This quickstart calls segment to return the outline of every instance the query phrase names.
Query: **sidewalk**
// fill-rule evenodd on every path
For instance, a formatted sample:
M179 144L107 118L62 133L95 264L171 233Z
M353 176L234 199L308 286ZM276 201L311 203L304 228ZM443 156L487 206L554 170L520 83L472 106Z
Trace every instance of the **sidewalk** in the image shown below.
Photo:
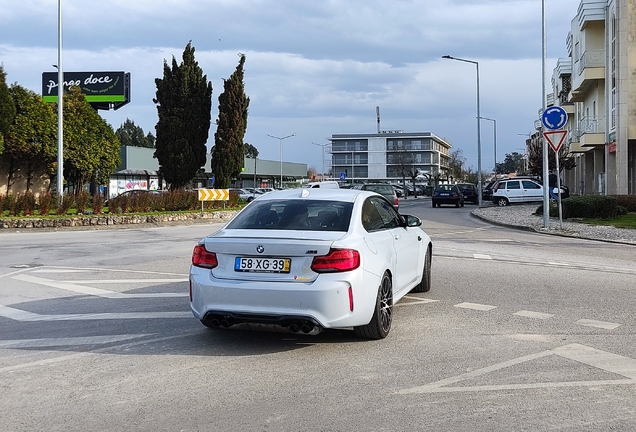
M472 215L487 222L498 225L548 234L627 244L636 245L636 229L626 229L609 226L585 224L564 220L561 228L558 218L550 218L548 228L544 228L543 217L532 214L537 208L538 204L517 204L504 207L492 206L487 205L472 211Z

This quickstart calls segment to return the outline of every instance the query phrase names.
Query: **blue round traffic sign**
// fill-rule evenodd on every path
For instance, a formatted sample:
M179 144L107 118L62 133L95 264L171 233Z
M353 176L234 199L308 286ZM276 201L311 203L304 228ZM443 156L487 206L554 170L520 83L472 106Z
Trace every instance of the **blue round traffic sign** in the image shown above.
M543 125L546 129L553 130L561 129L567 122L568 117L566 111L562 107L558 106L553 106L546 109L543 113L541 119Z

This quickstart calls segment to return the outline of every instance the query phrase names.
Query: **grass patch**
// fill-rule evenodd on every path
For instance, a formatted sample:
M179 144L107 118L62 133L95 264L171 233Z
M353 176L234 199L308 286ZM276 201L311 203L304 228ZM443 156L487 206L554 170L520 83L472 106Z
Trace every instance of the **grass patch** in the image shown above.
M619 228L627 228L636 229L636 213L628 213L628 214L619 216L615 218L610 219L590 218L585 218L581 220L581 222L594 225L600 225L613 226Z

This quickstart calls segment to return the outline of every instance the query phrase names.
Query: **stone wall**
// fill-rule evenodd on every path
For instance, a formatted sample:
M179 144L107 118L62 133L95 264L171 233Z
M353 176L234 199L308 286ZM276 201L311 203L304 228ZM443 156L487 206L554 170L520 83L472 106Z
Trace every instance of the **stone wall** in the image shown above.
M61 228L92 227L97 228L104 227L111 227L119 225L128 225L178 223L198 222L219 223L224 223L230 220L238 211L215 211L217 212L193 213L181 213L143 216L137 215L83 215L74 217L42 218L33 217L18 219L0 219L0 230L5 229L30 229L45 228L54 229Z

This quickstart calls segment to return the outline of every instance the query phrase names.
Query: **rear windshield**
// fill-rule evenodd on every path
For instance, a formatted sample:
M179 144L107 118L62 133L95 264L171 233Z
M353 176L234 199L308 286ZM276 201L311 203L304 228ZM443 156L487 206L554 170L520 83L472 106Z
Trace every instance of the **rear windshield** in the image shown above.
M384 195L393 195L394 191L393 187L389 185L365 185L363 190L371 191Z
M299 200L255 200L230 222L226 228L231 229L251 229L284 230L327 231L348 231L353 204L349 202L316 200Z

